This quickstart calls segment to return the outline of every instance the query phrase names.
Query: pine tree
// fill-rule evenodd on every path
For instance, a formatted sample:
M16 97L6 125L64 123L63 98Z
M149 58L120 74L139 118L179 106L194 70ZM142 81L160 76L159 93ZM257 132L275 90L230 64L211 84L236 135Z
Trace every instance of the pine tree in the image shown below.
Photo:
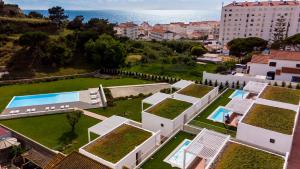
M273 34L273 41L282 44L283 40L287 37L287 29L286 31L287 26L286 19L285 20L284 16L280 16L276 21Z

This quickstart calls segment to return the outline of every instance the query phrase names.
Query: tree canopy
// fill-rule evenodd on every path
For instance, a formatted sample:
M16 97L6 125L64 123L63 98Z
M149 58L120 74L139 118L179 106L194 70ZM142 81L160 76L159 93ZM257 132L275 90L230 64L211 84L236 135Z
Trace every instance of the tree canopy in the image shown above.
M49 17L50 20L58 26L60 27L63 23L63 22L67 20L68 16L66 15L65 14L64 9L61 7L57 6L55 7L51 7L53 8L48 9Z
M73 20L68 23L67 28L73 30L81 30L83 28L84 24L83 25L84 17L80 15L81 16L76 16Z
M40 13L35 11L31 11L30 13L29 11L28 17L31 18L43 18L44 16Z
M202 45L198 45L193 47L192 47L191 51L191 55L196 56L201 56L206 53L207 53L207 49L203 46Z
M250 37L248 38L237 38L232 40L227 44L229 48L230 52L230 54L238 57L243 56L253 51L259 51L264 50L267 46L268 42L265 40L260 38L254 37Z

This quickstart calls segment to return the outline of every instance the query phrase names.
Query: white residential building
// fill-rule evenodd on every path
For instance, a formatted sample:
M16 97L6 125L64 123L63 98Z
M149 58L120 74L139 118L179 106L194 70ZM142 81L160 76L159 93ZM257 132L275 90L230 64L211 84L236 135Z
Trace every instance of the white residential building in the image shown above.
M128 22L126 23L122 23L114 27L114 29L117 33L116 34L123 37L127 37L131 39L137 39L138 37L139 28L138 25L137 25L132 22Z
M300 2L295 0L291 1L270 1L242 2L237 2L235 1L223 7L222 9L219 41L224 45L234 38L259 37L269 41L273 41L273 35L276 24L278 18L283 17L286 23L286 35L289 36L293 35L299 32L300 22Z
M300 82L300 52L283 51L279 51L271 50L270 53L262 54L253 56L251 62L247 63L248 68L247 73L254 76L260 75L263 76L266 76L268 80L290 81L293 82Z
M175 35L176 35L174 32L168 31L161 29L152 29L151 31L150 29L149 35L149 39L152 40L162 41L163 40L173 40L175 39Z

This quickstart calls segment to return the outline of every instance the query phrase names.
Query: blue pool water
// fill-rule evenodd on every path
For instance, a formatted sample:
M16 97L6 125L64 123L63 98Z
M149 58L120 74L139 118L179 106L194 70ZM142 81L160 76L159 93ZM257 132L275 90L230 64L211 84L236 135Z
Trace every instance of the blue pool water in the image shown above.
M74 102L79 101L79 92L65 92L63 93L59 93L43 94L35 95L21 96L17 96L12 99L6 108L12 108L29 106L44 105L49 104L53 104L70 102Z
M224 118L227 114L228 115L230 116L233 112L223 107L219 107L209 116L209 120L210 119L214 121L221 122L223 123L224 122Z
M229 98L233 99L234 98L245 99L249 94L250 93L243 90L235 90L235 91Z
M181 143L180 147L179 147L174 150L176 150L175 154L174 152L172 152L172 156L166 160L167 162L173 166L180 167L178 168L183 168L184 150L190 145L192 141L187 139L186 139ZM193 161L193 160L195 157L194 155L187 153L186 156L186 164L188 164Z

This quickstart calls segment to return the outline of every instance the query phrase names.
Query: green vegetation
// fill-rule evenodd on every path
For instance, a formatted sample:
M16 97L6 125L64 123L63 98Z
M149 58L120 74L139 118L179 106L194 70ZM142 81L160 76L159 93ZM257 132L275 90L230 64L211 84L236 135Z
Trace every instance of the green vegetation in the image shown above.
M178 78L180 78L190 80L195 80L199 81L202 79L203 71L211 72L215 72L217 65L213 64L207 64L201 65L203 64L197 64L193 66L181 64L174 64L154 63L150 63L146 64L142 64L129 67L125 68L122 69L134 72L138 72L156 75L173 77Z
M190 122L190 124L203 128L205 128L217 131L222 133L229 134L235 137L236 129L237 128L225 126L224 125L223 123L215 122L211 120L207 119L219 106L225 106L232 100L228 97L235 91L231 89L227 89L225 92L205 109L196 117Z
M263 92L260 96L260 98L276 101L288 103L298 105L300 100L300 90L296 90L287 88L281 87L268 86Z
M227 44L230 50L230 54L236 56L236 57L240 57L245 55L248 53L250 53L255 50L264 50L267 46L268 42L263 39L255 37L251 37L247 38L237 38L232 40Z
M182 90L179 91L179 94L181 94L195 97L200 98L201 98L211 91L213 88L213 87L201 85L193 84L191 84L191 85L187 87Z
M163 118L173 119L175 118L183 112L193 104L186 102L173 99L166 99L160 103L146 111L146 112L154 114L158 116L165 117Z
M1 95L0 100L0 110L2 111L13 97L16 96L26 95L39 94L48 93L63 92L72 91L85 90L89 88L97 87L101 84L105 87L110 86L114 86L129 85L149 83L149 81L147 81L136 79L129 78L111 79L106 80L102 79L94 78L76 78L78 79L61 80L59 81L29 84L13 85L0 87L0 91Z
M49 20L37 18L30 18L14 17L10 17L0 16L0 21L8 21L21 22L36 23L49 23Z
M281 157L273 154L268 153L264 151L259 150L249 147L234 143L229 143L218 160L214 168L215 169L230 169L228 168L236 169L240 168L247 169L282 169L284 164L284 158Z
M112 107L102 108L93 109L89 109L89 111L108 117L115 115L122 116L136 121L141 122L141 103L143 99L144 98L133 98L135 99L122 100L114 101L114 105Z
M296 112L290 110L279 108L275 108L275 107L257 104L255 104L250 110L247 114L243 121L245 123L259 127L266 129L267 129L285 134L291 135L293 131L294 124Z
M92 126L96 124L101 121L83 115L80 119L75 129L74 133L70 132L70 126L66 117L66 114L58 114L56 115L48 115L36 117L32 117L0 121L0 123L28 137L52 149L61 151L64 153L70 153L75 150L76 150L88 142L87 133L87 129Z
M126 62L124 62L128 64L131 63L135 63L141 61L142 57L141 55L128 55L126 58Z
M180 132L177 134L167 143L157 152L147 161L143 164L141 168L146 169L174 169L171 165L163 161L184 139L188 139L192 140L195 136L188 133L182 132Z
M141 129L128 125L125 124L117 128L107 135L94 141L94 142L83 148L87 151L95 155L113 163L117 162L130 152L137 146L144 142L146 140L152 135L151 133Z

